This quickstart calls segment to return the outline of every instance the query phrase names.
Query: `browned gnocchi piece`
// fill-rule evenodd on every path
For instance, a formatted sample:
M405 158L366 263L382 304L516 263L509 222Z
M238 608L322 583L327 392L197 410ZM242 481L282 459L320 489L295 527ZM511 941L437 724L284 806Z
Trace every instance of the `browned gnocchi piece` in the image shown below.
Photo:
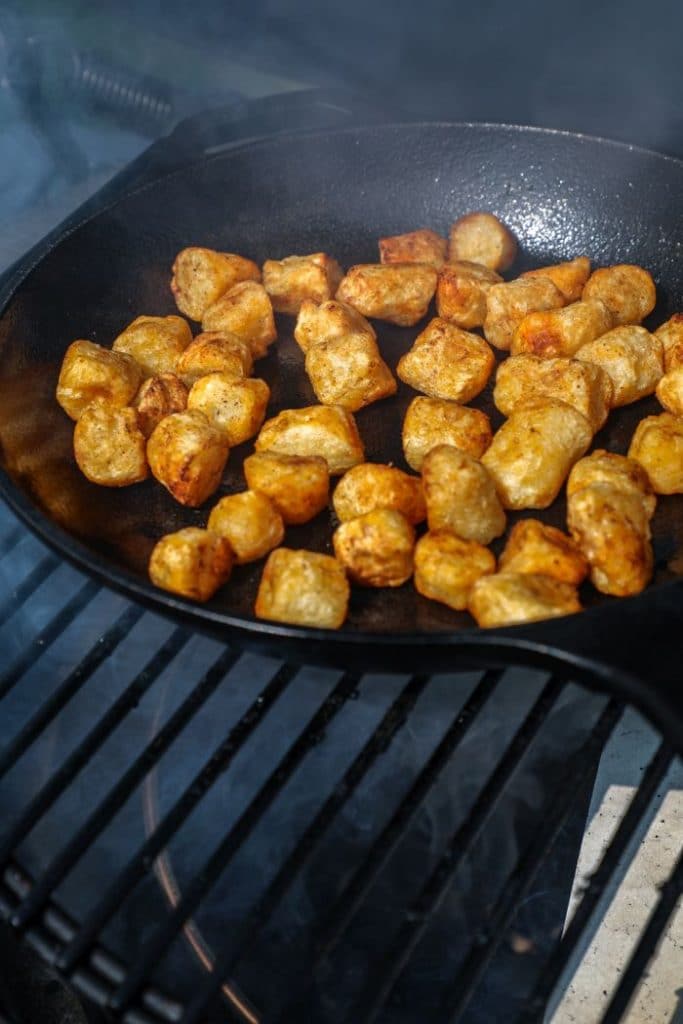
M202 411L213 425L225 433L229 446L233 447L241 444L258 433L264 421L267 407L270 397L270 389L264 380L250 378L236 379L222 372L214 372L201 377L193 384L188 396L187 408Z
M426 519L426 508L421 478L412 476L395 467L381 464L363 463L349 470L342 478L334 491L333 506L338 519L343 522L380 508L390 508L400 512L414 525Z
M517 242L510 230L494 215L489 212L472 212L458 219L450 228L448 253L449 261L465 260L481 264L495 271L505 270L512 264L517 251Z
M176 372L188 387L204 375L215 372L221 372L235 378L248 377L253 369L253 356L249 345L234 335L218 332L205 332L196 337L179 358L176 367Z
M413 571L413 555L415 543L415 529L402 514L394 509L379 508L341 524L333 534L333 544L336 557L346 570L351 580L362 585L376 587L398 587L409 579Z
M584 256L580 256L574 259L528 271L521 275L521 277L533 277L542 276L550 278L562 293L567 303L573 303L580 299L585 285L590 274L591 267L590 260Z
M436 304L439 317L448 320L465 329L482 326L486 317L487 301L487 293L493 284L502 283L503 279L499 274L482 265L465 261L447 263L439 272L436 294Z
M339 285L336 296L338 300L348 303L364 316L385 320L401 326L412 326L425 316L436 288L437 272L434 267L424 264L398 263L394 264L362 264L351 267Z
M496 569L496 559L489 549L475 541L463 539L448 529L429 531L417 542L414 555L414 582L416 590L423 596L440 602L456 610L466 610L471 588L482 576L494 573Z
M152 582L163 589L202 602L209 600L218 589L228 581L232 570L233 554L229 542L225 539L204 529L188 527L162 537L153 550L149 564L149 574Z
M588 561L573 539L558 529L534 519L525 519L515 524L509 535L506 545L499 559L500 572L527 573L545 575L576 586L582 583L589 571Z
M596 484L608 486L620 491L637 496L643 503L648 519L653 516L656 506L656 498L646 472L635 459L601 449L597 449L589 455L581 459L573 466L567 481L567 498L582 488Z
M505 531L506 516L498 497L493 479L483 464L469 454L447 445L440 445L428 452L423 461L422 474L427 510L429 530L449 529L463 539L488 544Z
M249 490L221 498L211 511L208 520L208 529L214 533L227 539L235 555L236 563L241 564L260 559L281 543L284 537L284 526L282 518L275 507L265 494Z
M312 346L323 342L336 341L352 336L360 336L376 342L376 333L370 324L360 313L347 303L335 300L331 300L319 304L310 300L304 300L300 308L294 332L295 339L305 355Z
M346 617L350 591L349 584L343 568L335 558L305 550L296 550L280 547L269 555L261 579L255 605L255 614L262 619L304 626L333 629L341 627Z
M298 409L285 410L269 420L263 426L254 445L257 451L271 451L279 454L305 456L322 456L326 461L331 475L339 475L364 460L364 447L352 414L338 406L315 405Z
M480 410L467 407L445 400L418 396L411 402L405 415L402 433L403 448L406 461L411 468L420 472L425 457L432 448L442 444L451 445L477 458L481 457L491 443L492 433L489 418Z
M671 318L657 328L654 334L661 342L664 350L664 365L667 372L683 364L683 313L675 313Z
M510 416L514 410L529 401L533 401L544 397L561 400L572 406L589 420L594 431L598 430L605 424L612 403L613 389L611 379L603 369L596 365L569 358L546 359L526 354L508 357L498 367L493 397L496 407L506 416Z
M192 507L200 506L219 486L229 452L229 446L225 434L208 421L205 415L197 410L186 410L166 417L155 428L147 443L147 456L152 474L180 504Z
M107 487L122 487L142 481L148 477L148 468L145 450L145 438L139 428L135 408L121 407L95 402L83 411L75 426L73 441L75 459L82 472L91 482Z
M605 303L612 315L615 326L640 323L654 308L656 303L656 289L652 277L648 271L637 265L621 264L595 270L588 280L583 290L582 299L598 299Z
M76 340L68 347L60 371L56 392L57 402L72 419L77 420L85 408L93 402L98 401L115 406L128 406L135 395L142 381L142 371L134 359L123 353L113 352L87 340Z
M683 418L665 412L657 416L650 416L640 421L632 438L628 453L629 457L637 461L645 470L655 493L662 494L674 494L683 493Z
M256 281L244 281L235 285L204 312L202 319L202 331L207 332L230 333L249 345L254 360L265 356L270 345L276 340L277 334L271 301L263 285Z
M172 315L165 317L141 316L136 318L114 341L112 350L132 356L141 368L146 377L175 372L177 360L192 341L192 336L188 323L181 317Z
M411 349L399 359L397 374L406 383L432 397L466 403L480 393L486 385L495 364L495 358L489 345L478 335L465 331L444 319L434 318L417 337Z
M425 263L430 264L438 269L446 262L448 242L431 229L423 228L403 234L379 239L380 262L384 264L401 263Z
M480 627L487 628L502 627L543 620L582 611L576 587L570 584L545 575L526 573L503 572L495 575L485 575L475 582L470 592L468 608Z
M252 454L244 461L243 468L249 489L265 494L279 512L285 524L303 524L319 514L327 505L329 494L329 473L327 462L321 456L287 456L265 451Z
M365 334L351 334L344 337L321 342L311 346L306 353L305 367L318 402L328 405L338 405L352 412L396 393L397 383L389 368L382 358L376 341Z
M134 404L137 410L139 427L147 439L161 420L172 413L183 411L187 406L188 391L183 382L174 373L166 373L147 378L141 386L135 398Z
M593 341L581 347L576 354L577 359L599 366L609 375L613 385L612 406L616 407L626 405L654 392L663 374L663 351L661 341L641 326L628 325L615 328Z
M563 402L551 399L544 399L528 403L514 411L494 436L491 446L483 456L482 461L493 477L503 506L508 509L547 508L557 496L572 466L588 449L593 435L591 426L587 419L575 409Z
M179 252L174 262L171 286L178 309L192 320L200 321L208 308L237 283L247 280L259 281L261 277L259 267L252 261L236 254L220 252L205 247L188 247Z
M561 309L533 312L526 315L516 327L511 344L511 354L518 355L526 353L546 358L574 355L582 346L604 334L613 327L612 315L603 302L595 300L586 300L573 303Z
M303 301L307 299L321 303L333 298L343 276L343 272L337 261L324 253L316 253L303 256L292 255L281 260L267 260L263 266L263 283L276 312L297 314Z
M683 363L667 371L657 384L656 395L662 406L669 412L677 416L683 416Z
M538 311L559 309L565 304L564 295L548 277L540 277L520 278L513 281L492 285L487 294L487 309L483 327L486 339L493 345L502 350L510 350L515 330L527 314Z

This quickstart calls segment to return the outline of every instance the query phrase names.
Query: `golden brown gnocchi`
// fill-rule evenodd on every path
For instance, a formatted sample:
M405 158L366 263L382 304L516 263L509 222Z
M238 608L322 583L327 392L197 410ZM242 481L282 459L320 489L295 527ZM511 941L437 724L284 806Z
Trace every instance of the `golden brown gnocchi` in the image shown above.
M458 219L450 228L448 253L449 261L465 260L481 264L496 272L507 269L514 260L517 249L517 243L511 231L494 215L489 212L472 212Z
M543 398L551 398L566 402L586 417L595 432L605 424L612 403L613 389L611 379L605 371L597 365L569 358L546 359L526 354L509 357L498 366L493 396L495 405L505 416L510 416L514 410L527 402Z
M612 315L615 326L638 324L654 309L656 302L656 290L654 282L649 272L636 265L621 264L595 270L588 280L583 290L582 299L598 299L605 303Z
M470 592L468 608L480 627L489 628L502 627L548 619L582 611L576 587L549 576L527 573L502 572L494 575L485 575L475 582Z
M342 522L358 517L379 508L389 508L401 512L412 525L425 520L426 510L422 481L392 466L372 463L362 463L345 473L333 493L333 507L338 519Z
M511 354L518 355L526 353L546 358L561 356L572 356L584 345L609 331L613 325L612 316L605 304L597 300L586 300L573 303L561 309L533 312L526 315L516 327L511 344Z
M364 460L364 446L352 414L338 406L315 405L298 409L284 410L263 425L255 444L256 451L271 451L279 454L305 456L322 456L326 461L331 475L339 475Z
M683 363L671 369L663 375L657 385L656 392L657 397L663 407L669 412L677 416L683 416Z
M228 443L231 448L244 442L258 433L264 421L268 402L270 398L270 389L264 380L250 378L236 379L222 372L214 372L201 377L193 384L188 396L187 405L188 409L197 409L205 414L208 420L225 433Z
M327 462L321 456L293 456L264 451L254 453L245 459L243 467L249 489L265 494L277 509L285 524L303 524L319 514L327 505L329 494L329 473Z
M589 455L579 460L571 470L567 483L567 496L569 497L577 491L594 484L605 485L620 491L637 496L643 503L648 519L653 516L656 506L656 498L646 472L635 459L601 449L597 449Z
M188 410L172 414L163 419L154 430L147 443L147 456L152 474L171 494L181 504L192 507L200 506L219 486L229 452L229 446L225 434L213 425L201 411Z
M254 359L261 358L266 355L269 346L276 340L277 334L272 305L269 297L263 285L256 281L244 281L235 285L205 311L202 318L202 331L207 332L227 333L237 337L249 345Z
M161 420L172 413L183 411L187 406L188 391L182 381L174 373L166 373L147 378L141 386L135 398L134 403L138 416L138 423L144 436L148 438Z
M671 318L657 328L654 334L662 343L664 354L664 365L667 372L683 364L683 313L675 313Z
M464 540L446 528L428 532L416 544L414 556L414 581L416 590L423 596L440 602L456 610L466 610L471 588L482 576L494 573L496 569L496 560L491 550L473 540Z
M266 260L263 266L263 284L271 300L273 309L278 312L296 315L303 301L307 299L320 303L333 298L343 276L343 272L337 261L326 254L321 252L303 256L292 255L281 260Z
M200 528L189 527L162 537L153 550L149 564L149 575L154 584L168 591L203 602L209 600L218 589L228 581L232 570L233 554L229 542L224 538Z
M234 335L218 332L206 332L197 336L179 358L176 367L176 372L188 387L204 375L215 372L221 372L234 378L248 377L252 373L253 363L253 356L249 345Z
M683 419L666 412L656 416L650 416L640 421L632 438L628 454L644 468L654 491L659 494L670 494L683 493Z
M145 376L150 377L175 371L177 360L192 341L192 336L188 323L181 317L172 315L166 317L144 316L137 317L114 341L112 350L132 356L141 368Z
M465 331L444 319L434 318L418 336L410 350L399 359L397 374L406 383L432 397L465 403L480 393L486 385L496 362L489 345L478 335Z
M396 393L397 383L389 368L382 358L376 341L365 334L351 334L344 337L323 341L311 346L306 353L305 367L316 397L322 404L340 406L352 412Z
M350 591L349 585L344 569L335 558L305 550L296 550L280 547L270 554L263 571L255 604L255 614L261 619L312 627L333 629L341 627L346 617Z
M591 268L590 260L584 256L580 256L574 259L556 264L538 268L526 272L520 277L536 277L541 276L549 278L562 293L567 303L573 303L581 299L583 289L589 277Z
M352 581L365 586L380 587L398 587L409 579L413 571L413 555L415 544L415 529L402 514L394 509L380 508L342 523L333 534L333 544L336 558L343 565Z
M423 228L400 235L383 238L379 240L380 262L384 264L401 263L427 263L438 269L446 262L448 242L431 229Z
M588 561L573 539L558 529L534 519L525 519L515 524L511 531L499 561L500 572L527 573L545 575L576 586L582 583L589 571Z
M498 497L493 479L483 464L469 454L447 445L440 445L428 452L423 461L422 474L427 511L427 520L431 531L449 529L463 539L488 544L505 531L506 516Z
M437 271L427 264L394 263L388 264L362 264L351 267L341 282L336 294L338 300L348 303L364 316L388 321L401 326L412 326L425 316L436 289Z
M76 340L67 348L60 371L56 392L56 398L59 404L72 419L77 420L87 406L96 401L116 406L128 406L139 389L142 378L142 371L134 359L123 353L113 352L87 340Z
M609 375L613 386L612 406L616 407L631 403L654 392L663 372L663 350L660 340L640 326L627 325L615 328L593 341L581 347L576 354L576 359L598 365Z
M489 343L502 350L510 350L515 330L527 314L538 311L560 309L565 303L563 294L549 278L540 276L529 278L519 278L513 281L492 285L487 294L487 308L484 323L484 334Z
M499 274L482 265L465 261L447 263L439 272L436 294L436 304L439 317L448 320L465 329L482 326L485 320L487 305L487 293L493 284L502 283L503 279Z
M376 333L368 321L356 310L348 304L337 300L331 300L319 304L310 300L304 300L300 307L294 332L294 337L305 355L311 346L319 343L344 339L350 336L364 337L372 341L376 341Z
M236 254L220 252L205 247L188 247L179 252L174 262L171 286L178 309L192 320L200 321L208 308L237 283L247 280L259 281L261 277L259 267L252 261Z
M260 559L281 543L284 537L284 523L278 511L265 494L249 490L244 492L230 495L221 498L211 511L208 520L208 529L214 533L227 539L235 555L236 563L241 564Z
M489 418L480 410L467 407L445 400L418 396L410 404L405 416L402 433L403 448L406 461L413 470L420 472L425 457L432 448L442 444L451 445L477 458L482 456L491 443L492 433Z
M134 408L108 405L100 402L94 402L83 411L75 426L73 439L74 455L79 468L91 482L107 487L122 487L142 481L148 477L148 468L145 450L145 438L138 426L137 414Z

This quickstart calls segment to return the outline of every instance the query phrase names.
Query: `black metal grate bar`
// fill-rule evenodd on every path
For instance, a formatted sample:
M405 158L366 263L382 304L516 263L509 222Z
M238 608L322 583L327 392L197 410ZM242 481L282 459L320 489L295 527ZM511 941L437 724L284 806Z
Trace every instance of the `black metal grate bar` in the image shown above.
M630 843L651 801L670 768L676 754L663 742L651 760L620 824L601 860L599 865L588 881L581 900L560 942L544 965L535 989L526 1006L517 1019L517 1024L530 1024L541 1019L548 1001L568 961L575 949Z
M68 626L95 597L101 588L95 581L86 581L67 603L48 623L25 648L8 670L0 675L0 700L4 698L33 664L38 656L58 638Z
M137 703L187 641L188 635L184 629L176 629L148 662L145 667L112 705L94 727L37 794L0 844L0 865L5 865L13 855L18 845L93 756L108 737ZM17 922L11 919L11 923L16 926Z
M213 753L146 841L105 892L99 903L95 906L72 941L56 957L57 967L70 974L91 947L96 943L100 930L127 897L172 837L222 772L226 770L244 743L253 732L299 670L294 665L283 664L278 671Z
M602 1019L602 1024L619 1024L643 976L671 916L683 892L683 853L681 853L676 864L665 882L660 889L660 895L637 945L623 973L619 984Z
M91 649L85 657L41 706L37 712L26 724L0 755L0 779L9 770L107 658L128 634L144 613L141 607L134 605L129 605L117 621Z
M466 819L453 834L445 851L408 911L391 947L369 979L358 1000L352 1016L356 1022L373 1020L387 999L395 983L427 928L433 915L443 901L457 871L502 794L511 776L545 722L562 689L563 680L555 675L550 679L515 733L505 752L485 784Z
M612 698L607 705L577 755L569 763L556 789L547 802L537 830L508 880L503 892L478 935L479 943L471 948L454 981L443 997L441 1020L459 1021L487 966L505 936L523 897L557 838L578 795L593 783L595 758L602 750L623 712L623 703Z
M0 540L0 560L4 558L13 548L17 546L21 539L26 535L24 529L17 527Z
M321 734L345 704L358 685L358 676L346 672L301 732L256 794L253 800L199 871L189 883L183 895L163 926L159 927L148 942L120 988L113 995L109 1005L117 1012L123 1012L138 994L155 966L215 881L219 878L232 857L249 835L313 746L318 742Z
M416 676L411 678L394 702L390 706L375 729L302 835L296 846L240 928L230 944L217 958L212 970L206 976L183 1018L183 1024L196 1024L203 1020L208 1005L220 989L225 979L251 951L263 928L339 810L355 791L379 755L388 749L429 682L429 676Z
M37 564L17 586L0 606L0 627L11 617L61 564L59 560L53 556L49 555L41 559Z
M209 668L195 688L179 706L159 732L136 758L55 859L36 883L28 896L12 915L12 919L20 929L27 927L43 909L50 898L53 890L72 869L94 840L112 819L138 785L171 745L196 713L215 691L227 673L239 658L241 652L225 649Z

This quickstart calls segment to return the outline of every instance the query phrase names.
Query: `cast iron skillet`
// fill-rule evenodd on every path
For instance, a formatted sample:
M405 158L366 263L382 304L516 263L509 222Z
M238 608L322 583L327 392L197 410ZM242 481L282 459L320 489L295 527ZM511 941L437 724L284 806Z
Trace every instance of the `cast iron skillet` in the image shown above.
M177 250L193 243L243 253L257 260L325 249L346 265L377 259L376 238L426 225L445 233L453 219L469 210L490 209L512 226L522 253L513 271L586 253L597 264L637 261L652 270L660 292L653 325L683 306L683 163L656 154L592 138L542 130L488 125L417 124L281 137L249 144L196 163L151 184L39 247L33 266L12 283L0 321L0 439L2 450L1 494L35 531L72 561L139 601L241 643L305 661L410 670L514 660L545 662L559 656L578 673L625 677L651 704L667 693L671 712L679 629L683 622L683 586L675 576L683 567L683 497L661 498L654 524L656 575L651 589L635 599L614 602L586 589L587 613L556 621L501 631L477 631L469 618L418 596L410 584L396 590L354 590L348 623L337 633L270 624L256 620L251 611L262 563L237 569L229 585L204 607L157 590L147 580L145 568L152 545L162 533L206 521L207 509L181 509L154 480L119 492L91 486L76 469L71 452L72 425L53 398L60 360L70 341L83 336L107 345L135 315L174 313L168 272ZM273 387L271 414L282 408L310 404L315 400L303 370L303 359L292 338L293 319L281 317L278 342L256 370ZM402 385L397 398L373 405L357 415L369 458L404 465L400 443L401 416L414 393ZM624 453L637 420L659 408L652 398L615 413L595 444ZM332 518L325 512L312 523L288 530L287 545L329 551ZM378 323L381 348L392 367L417 332ZM251 446L232 452L222 489L224 494L243 489L241 463ZM560 500L543 518L563 526L565 508ZM475 402L500 422L488 393ZM655 694L635 680L664 683Z

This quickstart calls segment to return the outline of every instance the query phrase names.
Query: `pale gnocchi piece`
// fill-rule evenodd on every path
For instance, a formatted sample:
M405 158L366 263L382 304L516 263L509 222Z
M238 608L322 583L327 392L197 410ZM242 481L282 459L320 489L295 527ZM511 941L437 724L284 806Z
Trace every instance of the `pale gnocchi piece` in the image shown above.
M221 372L235 378L249 377L253 368L253 358L250 346L235 335L219 332L206 332L197 336L179 358L176 365L176 373L188 387L204 375L215 372Z
M617 407L629 404L653 393L663 374L663 349L660 340L640 326L627 325L615 328L593 341L581 347L576 354L577 359L599 366L610 376L613 387L612 406Z
M553 618L575 613L582 610L576 587L545 575L526 573L503 572L493 575L484 575L474 583L469 596L468 609L480 627L487 628L503 627Z
M165 373L158 376L149 377L142 383L134 401L134 405L137 410L139 427L147 439L161 420L172 413L183 411L187 406L188 391L183 382L174 373Z
M485 466L474 457L449 445L440 445L428 452L423 462L422 473L429 530L449 529L463 539L486 545L505 531L506 516L497 493L494 481Z
M510 230L494 215L489 212L472 212L456 220L450 228L448 254L449 261L465 260L481 264L496 272L507 269L514 260L517 250L517 242Z
M576 586L582 583L589 571L588 561L574 540L562 531L535 519L525 519L515 524L511 531L499 560L499 570L503 572L526 573L545 575Z
M677 416L683 416L683 363L667 371L657 384L656 395L664 409Z
M243 469L248 488L265 494L279 512L285 524L303 524L319 514L327 506L329 494L329 473L327 462L321 456L290 456L265 451L254 453L244 460Z
M255 445L256 451L271 451L278 454L304 456L322 456L326 461L331 475L340 475L353 466L364 461L364 446L352 414L338 406L315 405L298 409L285 410L265 422L257 438Z
M250 378L236 379L222 372L214 372L201 377L193 384L188 396L187 405L188 409L197 409L204 413L211 423L225 433L228 443L231 448L244 442L257 434L264 422L267 406L270 399L270 388L264 380Z
M132 356L138 364L147 378L166 373L173 373L179 357L193 340L188 322L181 317L172 315L166 317L144 316L137 317L114 341L112 350Z
M202 504L219 486L229 453L229 446L225 434L213 425L201 411L188 410L166 416L154 430L147 443L147 458L153 475L181 505L196 507Z
M601 593L623 597L637 594L643 590L651 578L653 569L653 554L650 539L649 517L644 503L637 493L621 490L608 484L596 483L581 488L570 495L567 502L567 523L572 536L586 557L591 567L590 580Z
M580 299L585 285L590 275L591 267L590 260L584 256L580 256L571 260L539 268L525 272L521 277L533 277L542 276L550 278L562 293L567 303L573 303Z
M163 536L154 547L149 564L149 575L152 582L162 589L202 602L209 600L230 578L233 562L233 554L228 540L207 530L194 527L188 527Z
M492 444L483 456L482 461L492 475L503 506L508 509L547 508L557 496L572 466L588 450L593 434L591 426L587 419L575 409L563 402L551 399L545 399L527 403L514 411L493 437Z
M346 570L351 580L364 586L379 587L398 587L407 581L413 573L413 555L415 544L415 529L402 514L394 509L380 508L342 523L333 534L333 544L336 557Z
M533 312L526 315L516 327L511 344L511 354L518 355L526 353L546 358L573 356L582 346L608 332L613 326L612 316L605 304L597 300L586 300L573 303L561 309Z
M487 294L492 284L503 283L503 278L494 271L482 265L466 261L448 262L440 269L436 292L436 304L439 317L448 320L465 329L482 326L486 318L487 302Z
M645 470L656 494L674 494L683 493L683 418L665 412L657 416L650 416L640 421L632 438L628 453L629 457L636 460Z
M235 285L204 312L202 319L202 331L208 332L230 333L249 345L254 359L261 358L266 355L269 346L276 340L277 334L272 304L263 284L256 281L244 281Z
M601 449L597 449L589 455L581 459L573 466L567 481L567 498L582 488L596 484L608 486L625 493L637 496L642 502L648 518L653 517L656 507L656 498L646 472L635 459Z
M418 396L410 404L405 415L402 432L402 440L405 459L409 466L417 472L421 470L425 456L432 449L441 444L451 445L477 458L481 457L489 446L493 436L489 418L480 410L463 406L446 400Z
M344 522L380 508L389 508L401 512L411 524L416 525L426 518L426 509L422 483L419 477L412 476L395 467L383 464L363 463L349 470L340 480L333 494L333 507L338 519Z
M379 240L380 262L384 264L401 263L423 263L430 264L438 269L446 262L448 242L431 229L423 228L400 235L383 238Z
M267 260L263 266L263 283L276 312L297 314L303 301L307 299L320 303L333 299L344 273L337 261L323 252L302 256L293 255L280 260Z
M281 543L284 537L284 523L278 511L266 495L260 492L248 491L226 496L220 499L210 512L207 526L210 531L227 539L234 553L237 564L244 564L261 558Z
M299 311L294 331L294 337L305 355L311 347L319 343L340 340L352 336L360 336L376 342L376 333L368 321L360 313L347 303L335 300L331 300L319 304L310 300L304 300Z
M437 317L431 320L425 329L417 336L411 349L400 358L396 372L402 381L431 397L466 403L480 393L486 385L495 364L495 358L489 345L478 335L465 331L446 320Z
M414 584L417 591L423 596L444 604L455 610L467 610L470 592L477 580L496 571L496 560L492 552L481 544L471 540L464 540L447 528L428 532L416 544L414 555Z
M208 308L237 283L247 280L260 281L261 275L258 265L252 261L236 254L220 252L205 247L188 247L179 252L174 262L171 286L178 309L192 320L200 321Z
M640 323L654 308L656 303L656 289L652 277L648 271L637 265L620 264L595 270L586 283L582 295L583 299L598 299L605 303L612 315L615 326Z
M270 554L263 570L255 605L255 616L267 620L311 627L334 629L341 627L347 615L350 588L344 569L336 559L330 556L309 551L280 547Z
M547 359L528 354L511 356L503 361L498 367L493 397L496 407L506 416L510 416L514 410L529 401L545 398L557 399L570 405L587 418L595 433L605 424L612 403L613 389L611 379L603 369L596 365L569 358Z
M671 318L657 328L654 334L662 343L664 352L664 365L667 372L683 364L683 313L675 313Z
M436 288L437 272L434 267L424 264L394 263L388 264L362 264L351 267L341 282L336 294L336 298L351 305L364 316L388 321L401 326L412 326L425 316Z
M139 388L142 378L142 371L134 359L123 353L113 352L87 340L76 340L67 348L60 371L56 392L56 400L72 420L77 420L87 406L96 401L116 406L129 406Z
M337 405L353 412L396 393L397 383L391 371L382 358L376 341L365 334L351 334L345 337L320 342L310 347L306 354L305 367L318 402L327 405Z
M510 350L515 330L527 314L539 311L560 309L565 303L563 294L548 277L539 276L519 279L490 286L487 295L487 309L484 324L484 334L489 343L502 350Z
M100 402L94 402L84 410L75 425L73 441L75 459L82 473L93 483L110 487L123 487L139 482L147 478L149 472L145 450L145 438L138 426L136 410L132 408L108 405Z

